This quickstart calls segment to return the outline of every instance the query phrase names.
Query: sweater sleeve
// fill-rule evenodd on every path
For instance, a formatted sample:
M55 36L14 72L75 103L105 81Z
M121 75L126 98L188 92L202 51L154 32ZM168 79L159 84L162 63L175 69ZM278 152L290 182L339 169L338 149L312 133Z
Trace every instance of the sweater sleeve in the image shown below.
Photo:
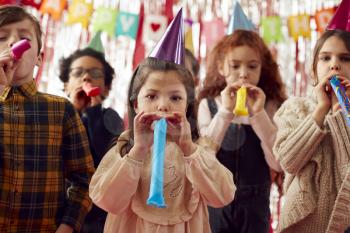
M335 152L337 164L339 165L339 168L343 175L348 165L350 157L350 129L341 111L337 111L334 115L329 115L326 119L330 129L330 133L332 137Z
M252 127L254 131L257 135L261 141L261 145L264 152L266 162L268 163L269 167L270 167L276 171L280 172L282 169L278 161L272 151L272 148L274 143L275 137L276 139L277 128L272 122L272 121L268 115L265 110L262 111L256 114L249 119Z
M208 106L207 99L202 99L199 105L198 112L198 125L199 131L201 136L205 136L211 138L218 148L220 148L226 132L230 124L234 117L233 113L226 110L219 106L218 112L211 119L211 114Z
M136 192L142 168L143 162L137 161L127 156L127 155L122 158L116 151L116 146L113 146L103 158L91 180L89 188L89 193L91 198L96 205L105 210L114 214L122 213L129 205L133 196Z
M215 207L222 207L228 204L233 200L236 188L233 181L232 173L219 162L216 158L213 152L202 147L198 146L196 151L192 155L185 157L185 161L186 175L195 188L199 190L200 193L208 205Z
M283 169L291 174L295 174L307 164L311 158L315 150L326 134L317 124L312 117L310 107L306 102L308 101L300 98L298 99L294 98L286 101L276 113L274 119L278 129L273 149L274 153L280 162Z

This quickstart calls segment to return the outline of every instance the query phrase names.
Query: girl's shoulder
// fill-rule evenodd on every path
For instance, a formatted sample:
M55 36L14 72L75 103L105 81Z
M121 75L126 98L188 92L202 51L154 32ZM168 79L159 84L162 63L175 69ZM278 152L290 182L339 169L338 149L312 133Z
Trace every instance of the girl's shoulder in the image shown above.
M279 117L292 117L294 116L298 118L304 118L311 113L315 109L316 105L317 104L315 99L311 96L306 96L308 97L289 97L281 106L277 111L274 118Z

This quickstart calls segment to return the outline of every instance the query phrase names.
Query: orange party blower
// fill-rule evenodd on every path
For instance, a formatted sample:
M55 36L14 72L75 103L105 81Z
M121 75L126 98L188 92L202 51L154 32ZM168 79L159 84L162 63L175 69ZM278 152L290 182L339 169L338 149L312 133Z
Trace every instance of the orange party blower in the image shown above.
M99 87L95 87L93 86L89 83L84 83L82 89L83 87L83 89L87 96L92 97L94 97L100 95L100 89Z

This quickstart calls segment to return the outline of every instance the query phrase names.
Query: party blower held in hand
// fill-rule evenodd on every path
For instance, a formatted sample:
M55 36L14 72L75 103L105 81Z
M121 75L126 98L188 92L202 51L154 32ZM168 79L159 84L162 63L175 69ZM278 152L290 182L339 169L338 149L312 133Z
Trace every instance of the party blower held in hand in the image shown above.
M21 58L23 53L31 47L30 43L25 39L24 39L15 43L11 48L11 52L13 59L17 61Z
M350 125L350 102L345 90L344 86L341 83L337 76L333 76L330 81L330 83L341 107L343 114L347 121L349 127Z
M166 142L167 122L165 118L161 118L160 120L156 121L154 129L154 143L153 147L152 168L151 176L150 191L149 196L147 200L147 204L156 207L161 208L165 208L166 206L164 198L163 190L164 178L164 170L165 150Z
M87 96L92 97L94 97L100 95L100 89L99 87L95 87L90 84L91 83L84 83L83 87L82 87L84 92L85 92Z
M247 116L248 114L248 110L246 106L246 105L247 87L242 87L238 89L237 94L236 102L236 106L234 110L234 114L238 116Z

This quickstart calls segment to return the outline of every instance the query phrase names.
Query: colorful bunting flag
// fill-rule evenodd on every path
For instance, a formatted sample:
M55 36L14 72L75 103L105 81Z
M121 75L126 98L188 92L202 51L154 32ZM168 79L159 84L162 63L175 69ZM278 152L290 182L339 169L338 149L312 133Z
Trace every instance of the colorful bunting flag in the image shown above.
M219 18L208 22L203 22L203 32L205 39L207 48L211 48L217 41L225 35L225 25L221 18L220 20Z
M282 27L282 21L280 17L278 16L272 16L268 17L262 18L261 23L261 30L262 36L266 43L279 42L283 40Z
M145 19L143 26L143 42L146 43L150 40L155 41L159 41L162 36L164 33L167 27L168 21L167 17L166 17L162 15L147 15L146 14Z
M67 0L44 0L40 8L40 12L43 14L47 13L48 14L55 20L60 20L62 13L65 8Z
M143 28L144 16L144 5L142 1L140 5L139 20L138 25L140 25L138 28L136 37L134 54L133 57L133 68L134 70L137 66L145 56L145 46L142 41ZM128 122L125 122L125 125L128 125Z
M311 34L310 23L310 16L306 14L304 14L300 15L292 16L288 17L288 27L290 36L296 41L297 41L299 36L301 36L305 38L310 38Z
M193 40L192 31L192 27L193 21L190 19L186 19L184 20L185 26L185 48L189 49L193 54L195 54L194 49Z
M113 37L115 35L115 31L116 19L118 12L112 8L100 7L98 8L97 8L93 15L92 24L93 31L96 32L100 30L103 31L107 32L109 36Z
M325 32L324 31L331 20L335 11L335 9L333 8L326 8L328 9L324 9L316 11L315 18L316 23L317 27L317 31L323 33L321 32Z
M136 14L134 14L126 12L119 12L118 17L117 15L116 32L116 36L119 36L124 35L129 37L135 40L138 27L139 16Z
M88 3L84 0L73 0L73 1L69 7L68 12L67 24L68 24L80 23L84 29L88 27L89 20L91 15L92 15L93 9L93 5L92 3Z

